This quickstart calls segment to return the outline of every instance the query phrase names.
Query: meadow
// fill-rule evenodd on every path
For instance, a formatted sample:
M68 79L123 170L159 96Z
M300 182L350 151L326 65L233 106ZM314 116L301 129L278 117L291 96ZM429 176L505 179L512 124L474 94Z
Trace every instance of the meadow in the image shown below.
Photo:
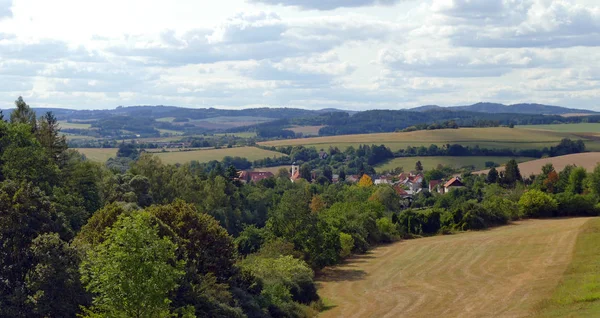
M320 296L324 298L328 309L319 317L488 317L492 316L523 317L533 314L541 302L552 297L552 293L572 261L575 242L590 218L572 218L570 219L528 220L482 232L469 232L446 236L438 236L400 242L376 248L369 253L352 257L345 264L325 269L317 278ZM594 274L594 282L598 281Z
M570 133L537 130L494 127L496 128L470 128L435 130L428 130L408 132L369 134L349 135L279 140L263 142L259 145L268 146L274 146L301 145L313 147L320 149L327 149L331 146L337 147L343 150L350 146L356 147L362 144L384 144L394 151L408 147L428 146L434 144L440 146L446 144L460 144L466 146L474 146L478 145L483 148L490 148L501 149L505 148L514 149L531 149L555 146L562 138L583 139L580 137ZM600 149L600 141L585 142L589 149L592 144Z
M103 163L107 161L110 157L115 157L118 149L116 148L74 148L80 153L85 155L87 159L91 161Z
M425 170L435 169L438 165L449 166L453 168L461 168L467 166L474 166L474 169L482 169L486 168L485 163L490 161L500 165L503 165L511 159L516 159L519 163L535 159L533 158L522 157L516 158L509 157L481 156L465 157L443 156L437 156L433 157L414 157L396 158L375 167L377 172L388 171L401 167L406 171L414 170L417 161L421 161L422 164Z
M250 161L262 159L270 157L271 158L283 156L284 154L277 152L265 150L253 147L240 147L236 148L229 148L191 151L176 151L154 154L161 159L163 163L170 164L180 163L181 164L189 162L193 160L200 162L208 162L214 160L220 161L226 156L247 158Z
M566 165L574 165L585 168L588 172L592 172L598 163L600 163L600 152L590 152L586 153L574 154L556 157L539 159L525 162L519 164L519 168L522 176L527 177L533 174L536 175L540 173L542 168L545 164L552 163L556 171L562 171ZM487 173L489 169L485 169L474 173ZM500 167L497 171L503 171L505 167Z
M598 241L600 241L600 218L596 218L586 223L577 240L573 256L573 260L564 274L560 283L554 292L551 298L541 303L537 309L536 313L536 317L596 317L600 315L600 274L597 270L600 263L600 253L598 253Z

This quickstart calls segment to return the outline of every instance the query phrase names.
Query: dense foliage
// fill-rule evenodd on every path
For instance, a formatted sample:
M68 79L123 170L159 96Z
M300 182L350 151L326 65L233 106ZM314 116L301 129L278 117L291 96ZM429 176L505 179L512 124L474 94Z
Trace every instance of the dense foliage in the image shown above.
M119 159L127 163L127 169L109 168L89 162L76 152L68 150L52 113L36 118L24 100L18 99L10 123L0 120L0 317L58 317L79 315L90 317L310 317L322 307L314 283L315 271L337 263L352 253L362 253L374 246L406 237L488 228L524 217L598 215L600 167L591 173L571 165L559 173L547 165L538 177L523 179L515 162L509 162L505 171L491 176L462 175L465 187L443 195L424 191L415 196L410 209L391 185L375 185L368 173L375 164L394 156L385 146L362 146L341 152L333 147L326 153L303 147L284 149L289 158L301 164L300 175L311 179L311 164L320 169L320 177L312 183L302 179L292 183L286 170L274 177L255 183L243 184L237 180L237 166L247 164L241 158L230 158L224 163L165 165L157 158L125 143L119 148ZM424 174L427 181L450 177L452 170L441 166ZM359 183L332 182L334 168L342 181L346 172L361 175ZM565 142L564 147L578 146Z

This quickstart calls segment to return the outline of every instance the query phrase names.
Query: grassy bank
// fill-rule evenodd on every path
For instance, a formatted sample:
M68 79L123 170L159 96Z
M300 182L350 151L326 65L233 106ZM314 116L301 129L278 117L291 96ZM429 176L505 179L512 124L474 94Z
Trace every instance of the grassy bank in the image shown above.
M578 237L577 240L572 261L565 273L561 281L550 299L541 303L537 312L537 317L600 317L600 249L598 245L600 241L600 218L596 218L587 222Z

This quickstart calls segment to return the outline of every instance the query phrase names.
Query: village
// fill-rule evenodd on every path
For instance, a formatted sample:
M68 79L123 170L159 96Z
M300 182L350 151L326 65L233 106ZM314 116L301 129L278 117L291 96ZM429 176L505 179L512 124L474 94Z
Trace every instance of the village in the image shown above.
M368 178L368 182L374 185L390 185L402 199L407 199L411 200L414 196L424 191L432 193L445 194L457 189L466 187L459 176L455 176L451 177L446 180L431 180L427 183L423 172L419 171L404 172L396 175L388 173L383 175L370 175L366 174L362 175L349 175L341 179L339 174L332 174L331 183L339 183L343 182L351 184L359 182L363 178ZM243 183L258 182L270 178L276 177L272 172L264 171L253 171L245 170L239 171L237 180ZM291 182L296 182L302 179L299 166L294 163L289 169ZM317 182L317 173L311 170L311 180L307 180L313 183Z

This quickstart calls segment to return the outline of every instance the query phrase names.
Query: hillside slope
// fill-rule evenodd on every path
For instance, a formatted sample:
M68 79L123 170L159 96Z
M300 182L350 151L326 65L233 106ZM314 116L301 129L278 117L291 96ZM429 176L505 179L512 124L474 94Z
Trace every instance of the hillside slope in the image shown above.
M589 218L571 219L529 220L483 232L472 232L449 236L441 236L405 241L378 248L368 255L358 256L343 265L326 270L320 278L320 295L325 298L332 308L323 313L322 317L486 317L494 316L511 317L525 317L532 313L538 303L550 296L571 260L573 248L580 231Z
M540 173L543 166L548 163L552 163L556 171L562 171L566 165L575 165L580 167L584 167L587 171L591 172L600 161L600 152L592 152L588 153L582 153L535 160L522 163L519 164L519 168L522 176L527 177L532 174L536 175ZM487 174L490 169L476 172L474 174ZM503 171L505 167L496 168L499 171Z

